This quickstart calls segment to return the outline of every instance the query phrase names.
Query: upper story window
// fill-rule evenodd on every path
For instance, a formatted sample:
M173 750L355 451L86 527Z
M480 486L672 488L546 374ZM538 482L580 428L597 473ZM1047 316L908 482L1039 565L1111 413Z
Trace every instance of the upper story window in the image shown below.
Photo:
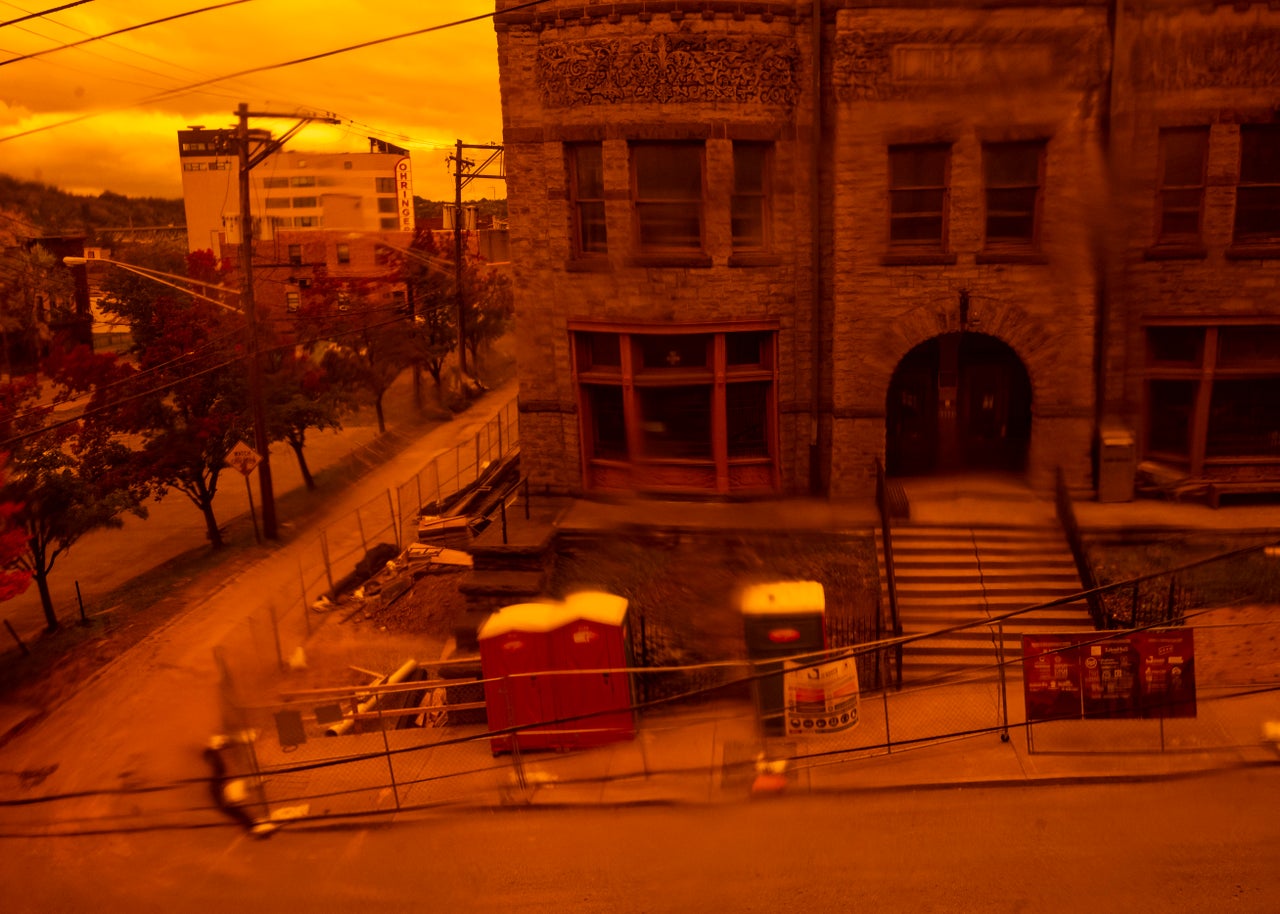
M769 247L769 210L770 145L762 143L734 142L733 148L734 188L731 205L731 222L732 244L735 251L763 251Z
M380 219L380 228L384 230L396 230L399 226L399 221L397 217L384 217Z
M395 181L394 177L377 177L375 180L375 192L381 194L393 194L396 192Z
M340 243L336 245L336 259L339 264L349 264L351 260L349 244Z
M268 189L285 188L289 187L289 179L285 177L266 177L263 182L263 186Z
M310 228L319 227L321 223L319 216L299 216L294 218L294 227L306 227Z
M289 179L291 187L310 187L316 185L316 177L312 175L303 175L301 176L294 176Z
M567 147L575 252L579 254L599 254L607 251L607 238L605 216L602 144L598 142L573 144Z
M633 191L637 246L641 253L679 253L702 252L703 143L635 143L631 148Z
M946 239L950 146L945 144L918 144L889 146L890 246L896 248L911 248L941 251L946 249Z
M286 308L289 313L294 313L298 311L300 307L300 292L290 291L286 293Z
M1161 163L1160 168L1159 217L1157 240L1162 243L1195 242L1200 241L1209 131L1207 127L1161 129L1159 137Z
M288 208L291 206L291 199L287 197L267 197L264 205L269 209Z
M1241 243L1280 243L1280 125L1246 125L1241 127L1240 178L1237 186L1234 240Z
M303 261L302 258L302 246L298 244L292 244L288 246L288 259L290 264L295 265L301 265Z
M393 213L397 211L397 202L395 198L387 197L381 197L377 199L377 208L379 213Z
M986 211L985 236L987 246L1034 246L1038 239L1042 178L1045 143L1041 141L984 144L983 157Z
M311 196L309 197L297 197L293 198L293 208L315 208L319 205L317 197Z

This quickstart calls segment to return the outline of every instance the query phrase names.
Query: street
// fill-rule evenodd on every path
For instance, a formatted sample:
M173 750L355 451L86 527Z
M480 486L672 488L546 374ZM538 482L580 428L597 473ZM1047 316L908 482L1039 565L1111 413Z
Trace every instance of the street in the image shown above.
M260 841L233 827L52 839L0 840L0 867L8 912L92 911L343 911L363 909L442 911L1022 911L1086 910L1091 912L1184 911L1272 912L1280 905L1279 769L1257 768L1164 782L862 793L781 798L724 806L619 809L454 811L374 826L280 833Z

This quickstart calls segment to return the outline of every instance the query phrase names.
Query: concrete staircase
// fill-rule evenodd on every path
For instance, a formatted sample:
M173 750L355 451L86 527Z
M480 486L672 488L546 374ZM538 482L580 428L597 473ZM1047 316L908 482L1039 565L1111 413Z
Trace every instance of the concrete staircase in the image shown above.
M918 635L991 618L1015 610L1081 592L1082 588L1067 541L1059 528L1042 522L1027 526L969 525L931 522L893 526L892 533L899 612L905 635ZM979 625L910 643L903 648L903 684L939 677L955 670L993 667L997 662L997 625ZM1004 659L1011 660L1020 656L1022 634L1093 630L1086 601L1079 600L1020 615L1002 623ZM883 546L877 535L884 578Z

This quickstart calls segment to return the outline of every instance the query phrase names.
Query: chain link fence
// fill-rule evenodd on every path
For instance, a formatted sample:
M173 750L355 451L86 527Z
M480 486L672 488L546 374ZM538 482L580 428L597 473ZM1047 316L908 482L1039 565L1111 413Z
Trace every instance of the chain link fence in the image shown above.
M221 643L222 655L246 694L270 689L283 671L299 669L308 663L308 647L315 633L332 618L374 613L403 594L410 581L407 575L374 581L379 572L417 542L420 521L456 507L498 463L515 452L519 445L517 404L514 398L470 438L441 453L403 483L376 495L339 520L317 531L297 562L296 587L263 595L262 605L229 633ZM342 599L355 593L355 601Z

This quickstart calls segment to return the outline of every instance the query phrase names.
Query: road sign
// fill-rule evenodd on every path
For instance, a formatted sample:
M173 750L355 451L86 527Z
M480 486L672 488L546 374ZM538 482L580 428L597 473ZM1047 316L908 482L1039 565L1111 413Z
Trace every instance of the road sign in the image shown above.
M261 463L261 457L256 451L241 440L228 454L226 458L226 464L236 469L246 477Z

